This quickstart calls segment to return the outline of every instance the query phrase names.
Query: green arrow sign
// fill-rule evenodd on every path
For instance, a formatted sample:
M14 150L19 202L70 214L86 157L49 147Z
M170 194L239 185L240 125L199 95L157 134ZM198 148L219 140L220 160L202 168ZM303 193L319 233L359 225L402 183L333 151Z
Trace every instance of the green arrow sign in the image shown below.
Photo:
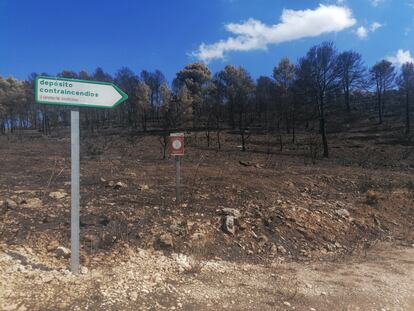
M63 105L97 108L113 108L128 99L128 95L115 85L111 83L92 81L62 78L38 76L35 81L35 101L40 104Z

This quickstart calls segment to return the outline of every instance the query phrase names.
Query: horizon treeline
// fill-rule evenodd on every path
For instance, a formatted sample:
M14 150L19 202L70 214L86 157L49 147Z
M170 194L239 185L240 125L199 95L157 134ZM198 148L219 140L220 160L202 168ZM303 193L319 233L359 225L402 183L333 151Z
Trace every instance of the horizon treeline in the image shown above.
M328 135L337 126L349 124L353 116L364 114L370 116L375 113L377 124L383 123L385 115L397 113L404 123L404 132L408 137L411 133L411 108L414 95L414 63L407 63L398 68L387 60L382 60L369 68L365 66L362 55L352 50L339 52L332 42L324 42L311 48L295 64L285 57L274 67L272 76L261 76L255 81L243 66L228 65L221 71L213 74L205 63L194 63L187 65L177 73L170 85L161 71L142 70L139 74L126 67L122 67L112 76L99 67L93 73L64 70L58 73L57 77L113 82L129 95L129 100L114 109L81 108L82 126L91 132L110 127L119 127L143 131L159 131L166 147L166 138L170 132L178 130L206 131L208 146L213 138L220 149L220 132L225 129L232 129L240 135L242 150L246 150L247 139L252 131L261 132L282 139L282 134L289 134L294 144L298 130L318 134L324 157L329 157ZM47 73L32 73L27 80L22 81L11 78L0 78L0 135L20 129L37 129L47 135L53 128L69 125L69 108L62 106L41 105L34 103L34 80L37 75L49 76Z

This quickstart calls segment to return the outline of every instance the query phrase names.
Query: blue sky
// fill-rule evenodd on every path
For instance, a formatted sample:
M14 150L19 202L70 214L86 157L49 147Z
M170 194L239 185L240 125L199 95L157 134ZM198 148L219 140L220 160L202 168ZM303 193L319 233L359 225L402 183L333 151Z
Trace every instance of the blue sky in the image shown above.
M212 71L218 71L228 64L244 65L255 77L262 75L270 75L274 66L281 58L286 56L295 61L313 45L326 40L334 40L339 50L353 49L361 53L368 66L383 58L388 58L396 63L411 60L414 55L414 0L327 0L323 1L303 0L220 0L198 1L194 0L108 1L99 0L67 1L44 0L40 1L24 0L0 0L0 35L2 39L0 47L0 75L24 79L32 72L45 72L53 74L64 69L93 71L99 65L112 74L122 66L127 66L137 73L144 69L151 70L160 69L170 81L185 64L200 60L207 61Z

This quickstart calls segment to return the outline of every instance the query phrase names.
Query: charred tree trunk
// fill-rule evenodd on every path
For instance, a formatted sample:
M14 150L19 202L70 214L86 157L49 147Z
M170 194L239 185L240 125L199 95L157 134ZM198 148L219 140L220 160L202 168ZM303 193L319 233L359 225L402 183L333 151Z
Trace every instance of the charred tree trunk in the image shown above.
M406 126L405 132L407 136L410 132L410 106L409 102L410 100L409 95L409 91L407 88L406 93Z
M345 101L346 110L349 114L351 112L350 99L350 92L349 87L345 87L344 89Z
M325 158L329 158L329 151L327 138L326 131L326 123L324 101L324 97L323 93L320 95L318 107L319 105L319 118L320 134L322 139L323 149L323 154Z

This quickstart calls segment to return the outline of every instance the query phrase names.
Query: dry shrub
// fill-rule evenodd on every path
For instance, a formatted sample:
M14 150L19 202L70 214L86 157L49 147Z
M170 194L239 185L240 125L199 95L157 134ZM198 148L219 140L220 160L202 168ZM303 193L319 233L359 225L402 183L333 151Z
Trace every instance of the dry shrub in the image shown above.
M363 175L359 181L358 182L358 189L361 193L365 193L376 187L376 185L373 179L368 175Z
M318 135L314 133L310 133L306 140L306 144L308 147L308 151L305 158L305 164L307 164L307 159L311 159L312 164L315 164L321 153L321 147L322 147L319 135Z
M274 271L272 275L275 275L277 279L274 283L276 292L280 301L291 301L297 296L299 291L300 283L296 275L292 275L289 273L282 273L285 269L282 263L272 267Z
M197 274L200 273L204 266L205 266L209 251L209 244L212 243L212 237L206 233L202 233L199 239L192 238L191 245L191 258L189 262L190 266L186 270L187 273Z

